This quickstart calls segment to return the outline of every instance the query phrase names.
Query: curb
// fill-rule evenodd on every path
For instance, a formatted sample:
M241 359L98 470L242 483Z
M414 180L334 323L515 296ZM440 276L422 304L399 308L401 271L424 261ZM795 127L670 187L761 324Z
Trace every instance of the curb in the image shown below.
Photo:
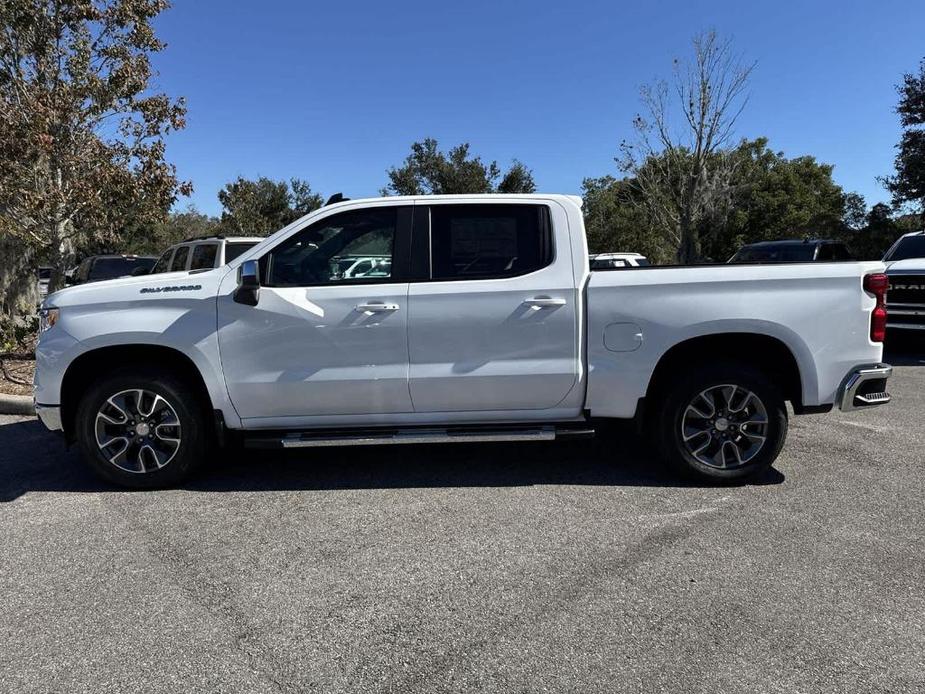
M0 414L7 415L34 415L35 411L32 397L15 395L0 393Z

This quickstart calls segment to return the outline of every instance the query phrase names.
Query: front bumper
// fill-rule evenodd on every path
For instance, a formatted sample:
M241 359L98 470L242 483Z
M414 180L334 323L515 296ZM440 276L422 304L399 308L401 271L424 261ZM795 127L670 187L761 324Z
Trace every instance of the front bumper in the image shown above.
M838 391L837 404L840 410L849 411L887 404L891 401L891 396L886 390L886 382L892 374L892 367L886 363L855 368L846 378Z
M60 406L55 406L43 405L35 403L35 411L38 418L49 431L63 431L63 427Z

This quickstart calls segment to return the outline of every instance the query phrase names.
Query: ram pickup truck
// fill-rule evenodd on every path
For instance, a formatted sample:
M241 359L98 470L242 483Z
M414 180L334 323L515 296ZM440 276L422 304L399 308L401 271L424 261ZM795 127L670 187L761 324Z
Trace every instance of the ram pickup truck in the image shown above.
M291 448L340 445L543 440L590 435L603 419L635 419L663 458L684 472L719 482L744 478L770 467L785 441L789 401L795 414L877 406L887 402L886 383L892 369L881 362L887 280L880 262L666 267L590 272L580 198L561 195L480 195L387 198L339 202L322 208L285 227L224 267L120 279L67 289L49 296L43 305L35 385L36 411L46 426L78 444L86 461L104 478L130 487L175 485L200 466L210 445ZM347 276L339 261L352 256L387 258L378 276Z
M889 319L887 326L891 330L914 331L925 331L925 230L905 234L896 241L883 257L890 283L887 304Z

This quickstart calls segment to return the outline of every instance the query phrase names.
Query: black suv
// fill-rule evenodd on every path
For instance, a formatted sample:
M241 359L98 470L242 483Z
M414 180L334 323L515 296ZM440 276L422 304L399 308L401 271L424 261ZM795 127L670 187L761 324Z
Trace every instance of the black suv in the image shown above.
M753 263L850 261L854 259L843 243L832 240L811 239L813 240L785 240L760 242L743 246L728 262L733 263Z

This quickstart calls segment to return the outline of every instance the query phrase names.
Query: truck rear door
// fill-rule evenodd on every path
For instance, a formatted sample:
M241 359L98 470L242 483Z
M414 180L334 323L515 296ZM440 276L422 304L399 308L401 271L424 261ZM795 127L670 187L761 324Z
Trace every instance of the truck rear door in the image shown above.
M571 392L579 376L577 291L575 287L567 228L554 229L549 205L533 201L473 203L435 201L416 205L412 251L427 275L425 280L412 282L409 291L410 394L415 412L511 411L555 408Z

